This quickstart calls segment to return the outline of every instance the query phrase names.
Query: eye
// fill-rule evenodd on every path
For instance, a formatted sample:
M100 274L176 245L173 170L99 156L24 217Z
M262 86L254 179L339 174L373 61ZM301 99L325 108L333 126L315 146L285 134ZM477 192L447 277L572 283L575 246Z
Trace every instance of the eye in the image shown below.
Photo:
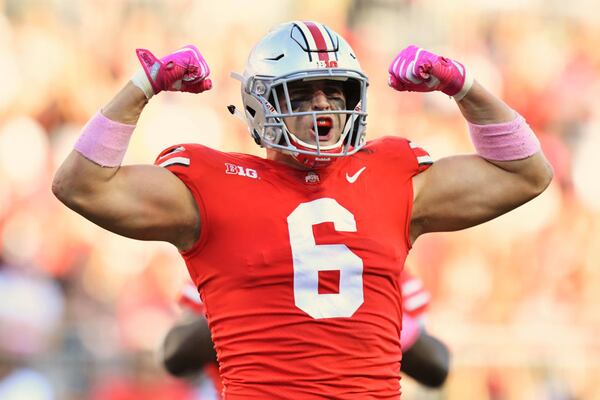
M310 102L310 96L306 93L295 93L290 95L290 101L292 109L293 110L297 110L303 107L309 100Z
M336 92L343 93L343 89L342 86L335 84L326 85L324 90L328 92Z
M331 103L335 108L342 109L346 109L346 99L344 94L342 90L336 87L328 88L324 90L327 97Z
M299 110L302 106L303 103L304 105L304 101L300 100L296 100L294 99L290 101L291 105L293 111Z
M330 98L338 100L344 100L345 98L344 93L340 88L336 87L328 87L324 89L325 94Z

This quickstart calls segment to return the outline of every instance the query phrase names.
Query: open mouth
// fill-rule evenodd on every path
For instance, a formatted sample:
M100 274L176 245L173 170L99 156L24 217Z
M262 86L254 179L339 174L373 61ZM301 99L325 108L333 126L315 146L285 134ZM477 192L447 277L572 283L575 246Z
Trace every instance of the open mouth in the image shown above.
M331 139L331 133L333 126L333 119L330 117L318 117L317 120L317 132L319 141L325 141Z

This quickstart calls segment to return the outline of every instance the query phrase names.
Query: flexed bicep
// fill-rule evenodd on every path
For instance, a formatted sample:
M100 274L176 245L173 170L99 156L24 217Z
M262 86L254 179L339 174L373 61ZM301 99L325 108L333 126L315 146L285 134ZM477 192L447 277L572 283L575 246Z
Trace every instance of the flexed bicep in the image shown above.
M459 230L474 226L499 216L523 204L540 194L549 183L549 179L541 179L547 175L539 171L549 168L542 153L539 152L530 157L520 160L501 162L491 162L477 155L465 155L449 157L438 160L430 168L413 178L414 202L411 223L411 238L413 242L421 233Z
M128 237L141 240L153 240L166 241L174 244L181 250L185 250L193 245L199 234L199 215L193 196L183 182L167 169L152 165L134 165L115 168L103 168L88 160L74 150L65 161L57 173L53 185L53 190L56 196L71 209L98 225L112 232Z
M180 178L170 171L155 165L120 166L139 117L150 98L162 91L176 91L200 93L211 88L212 84L208 77L210 70L204 58L195 46L189 45L160 59L147 50L138 48L137 54L142 66L129 82L121 89L105 107L88 121L68 158L63 163L55 175L52 186L53 193L70 208L96 224L115 233L136 239L166 241L174 244L181 250L188 250L199 237L200 220L198 208L192 193Z

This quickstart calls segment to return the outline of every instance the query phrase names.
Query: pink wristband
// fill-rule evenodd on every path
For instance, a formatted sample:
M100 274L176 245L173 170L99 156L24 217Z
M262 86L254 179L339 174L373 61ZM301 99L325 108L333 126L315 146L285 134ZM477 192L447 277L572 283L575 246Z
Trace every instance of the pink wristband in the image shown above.
M516 118L512 122L483 125L479 125L468 122L471 138L477 153L485 159L496 161L512 161L526 158L536 153L540 150L540 145L539 141L525 120L521 115L517 114Z
M126 152L130 138L136 125L126 124L111 120L106 117L99 111L95 116L90 119L84 127L81 134L74 147L79 153L89 160L104 167L116 167L120 165Z

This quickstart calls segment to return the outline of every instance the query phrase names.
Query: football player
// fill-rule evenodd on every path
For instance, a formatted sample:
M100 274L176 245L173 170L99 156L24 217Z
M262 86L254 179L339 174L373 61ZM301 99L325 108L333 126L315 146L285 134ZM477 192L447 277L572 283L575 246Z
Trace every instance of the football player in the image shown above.
M499 216L539 195L550 183L553 174L536 137L522 116L476 82L461 63L412 45L399 52L388 69L390 88L400 91L441 92L455 101L469 128L476 153L442 158L434 163L426 151L403 137L385 137L369 141L365 138L368 80L348 42L329 27L315 21L294 21L277 26L253 47L243 73L235 75L240 81L244 116L254 142L266 149L266 158L220 151L197 144L176 144L161 152L153 165L120 165L139 116L150 99L163 91L204 92L212 87L207 61L192 44L159 59L143 48L136 51L142 67L114 98L87 122L76 144L55 175L52 192L66 205L103 228L134 239L169 241L179 250L202 297L219 361L224 396L228 399L390 399L399 397L401 304L399 271L413 243L422 233L461 230Z

